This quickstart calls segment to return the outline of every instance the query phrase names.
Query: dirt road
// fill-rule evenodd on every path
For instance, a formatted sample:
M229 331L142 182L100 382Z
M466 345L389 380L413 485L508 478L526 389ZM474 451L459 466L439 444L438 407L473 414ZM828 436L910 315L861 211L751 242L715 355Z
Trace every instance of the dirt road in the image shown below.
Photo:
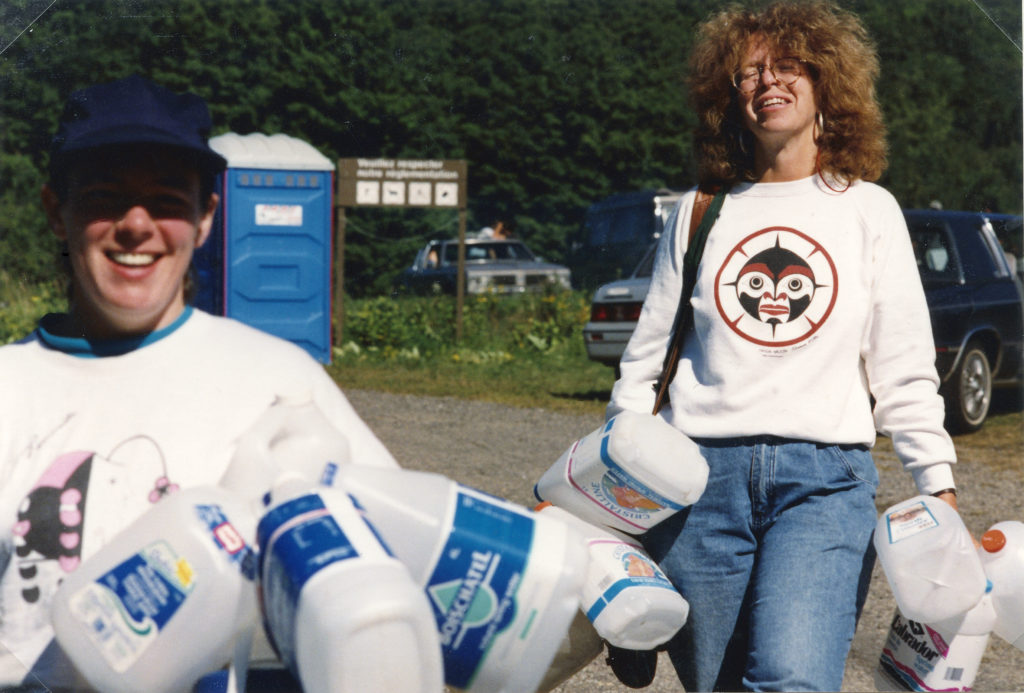
M539 477L574 440L600 425L600 417L563 415L540 409L521 409L501 405L448 398L417 397L348 390L349 399L404 467L439 472L463 483L531 507L535 503L531 488ZM986 445L985 433L956 439L960 462L955 470L960 491L960 504L966 524L977 537L997 520L1024 520L1024 463L1021 455L1023 439L997 450ZM871 590L848 661L843 691L873 691L872 675L895 605L881 569L876 565ZM1024 691L1024 653L993 635L974 686L975 691ZM874 455L882 478L877 503L880 510L915 494L909 474L903 472L889 446L880 444ZM596 691L626 691L600 657L556 690L562 693L592 693ZM654 683L645 690L655 693L683 690L666 657L662 655Z

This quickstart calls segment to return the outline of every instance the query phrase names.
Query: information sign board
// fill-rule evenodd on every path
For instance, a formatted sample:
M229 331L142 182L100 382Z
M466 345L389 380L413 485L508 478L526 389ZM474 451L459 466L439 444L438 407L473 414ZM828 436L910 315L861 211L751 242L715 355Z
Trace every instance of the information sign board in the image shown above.
M434 207L460 209L466 208L466 160L419 160L380 158L347 158L338 160L337 203L344 207L386 206L397 207Z

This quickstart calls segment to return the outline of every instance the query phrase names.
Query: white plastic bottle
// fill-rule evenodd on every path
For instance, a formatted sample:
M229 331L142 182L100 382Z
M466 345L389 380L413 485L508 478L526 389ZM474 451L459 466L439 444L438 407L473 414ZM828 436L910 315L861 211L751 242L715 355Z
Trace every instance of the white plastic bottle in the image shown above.
M401 691L405 693L438 693L444 685L441 652L431 608L421 588L414 581L405 566L392 557L343 491L324 487L312 490L294 477L278 484L271 494L273 505L260 521L258 529L262 604L266 630L279 656L301 682L304 690L322 693L364 693L368 691Z
M331 481L324 474L331 474L336 467L351 462L351 453L347 438L331 424L308 395L298 396L280 396L238 439L235 453L219 484L257 502L268 492L272 484L286 472L299 474L311 483Z
M929 625L906 619L896 610L875 674L875 685L878 691L970 691L977 673L996 619L990 592L986 593L976 606L963 615Z
M579 596L588 556L581 536L562 522L535 513L504 500L461 485L437 473L349 465L339 470L337 485L349 492L397 557L406 564L431 601L443 653L446 684L459 689L485 693L530 693L538 688L579 607Z
M1018 649L1024 650L1024 523L1017 521L1003 521L995 524L982 535L979 556L988 579L993 583L992 600L996 614L995 633Z
M106 693L171 692L188 690L199 678L232 660L236 639L251 632L258 615L255 586L256 557L253 547L256 522L247 503L229 491L215 487L194 487L166 496L68 575L55 595L52 614L57 640L81 674L97 689Z
M593 524L602 525L631 534L641 534L683 508L696 502L705 489L708 477L708 467L696 444L658 416L623 411L591 433L576 441L542 476L534 488L539 501L548 501Z
M552 661L537 689L538 693L545 693L559 686L584 668L604 651L604 643L585 614L577 610L565 636L557 648Z
M689 611L688 604L636 539L609 529L599 528L571 515L563 509L545 503L538 507L538 512L558 518L574 527L584 536L591 557L582 592L581 608L593 625L600 637L617 647L630 650L650 650L666 642L685 624Z
M874 542L882 566L900 611L907 619L921 623L934 623L961 616L978 603L985 591L987 581L971 537L958 513L944 501L928 495L920 495L892 506L880 516L874 536Z

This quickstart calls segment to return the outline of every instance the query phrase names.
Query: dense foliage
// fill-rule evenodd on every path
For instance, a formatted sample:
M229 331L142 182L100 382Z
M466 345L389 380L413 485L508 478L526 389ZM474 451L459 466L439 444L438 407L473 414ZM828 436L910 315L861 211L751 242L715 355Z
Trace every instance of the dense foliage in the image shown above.
M466 359L505 361L513 359L515 355L542 355L560 351L583 353L582 327L589 317L589 297L580 291L553 290L545 293L510 296L483 294L466 297L463 313L463 339L456 345L454 332L455 302L451 296L407 297L397 300L386 297L353 299L348 302L340 356L364 356L405 359L451 355L455 360Z
M692 182L693 166L689 136L693 120L683 88L683 75L693 27L715 3L683 0L68 0L5 0L0 9L0 266L32 280L53 272L55 247L36 202L46 163L46 147L63 100L71 89L137 72L176 89L197 91L209 100L217 131L284 133L306 140L327 156L462 159L469 161L469 229L504 217L539 254L558 261L590 202L615 192L664 185L682 187ZM883 181L906 206L925 206L937 199L947 208L1022 210L1020 4L1014 0L847 0L866 19L884 61L880 92L890 131L890 169ZM353 295L380 295L428 237L455 235L454 213L358 209L347 214L346 290Z

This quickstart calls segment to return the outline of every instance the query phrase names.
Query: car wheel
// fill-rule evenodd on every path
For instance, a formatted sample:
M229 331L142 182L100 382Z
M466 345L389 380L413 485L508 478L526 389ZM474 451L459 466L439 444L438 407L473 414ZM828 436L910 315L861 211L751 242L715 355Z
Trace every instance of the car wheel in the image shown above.
M987 416L991 402L992 376L988 357L978 344L972 343L967 346L959 365L948 383L948 390L946 394L947 418L947 426L952 432L967 433L980 430Z

